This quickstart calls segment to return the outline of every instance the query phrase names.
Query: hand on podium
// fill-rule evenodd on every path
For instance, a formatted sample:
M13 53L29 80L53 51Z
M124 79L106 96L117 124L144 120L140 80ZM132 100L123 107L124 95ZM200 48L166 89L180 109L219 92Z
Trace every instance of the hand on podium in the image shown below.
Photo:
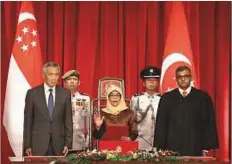
M67 146L65 146L63 150L64 157L65 156L68 154L69 150Z
M207 150L202 150L202 156L204 157L208 156L208 152L210 151Z
M123 141L131 141L131 138L126 136L122 136L121 139Z
M27 148L25 152L27 156L32 156L32 149L31 148Z

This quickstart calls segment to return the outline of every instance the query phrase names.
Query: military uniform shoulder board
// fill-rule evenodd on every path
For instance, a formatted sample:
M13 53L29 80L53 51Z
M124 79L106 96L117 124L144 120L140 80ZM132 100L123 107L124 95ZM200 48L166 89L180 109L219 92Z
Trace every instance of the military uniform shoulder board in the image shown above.
M139 93L137 93L132 95L135 97L139 96Z
M80 91L80 95L90 96L86 93L82 92L81 93Z
M140 92L142 93L137 93L133 95L135 97L140 96L144 94L144 92Z

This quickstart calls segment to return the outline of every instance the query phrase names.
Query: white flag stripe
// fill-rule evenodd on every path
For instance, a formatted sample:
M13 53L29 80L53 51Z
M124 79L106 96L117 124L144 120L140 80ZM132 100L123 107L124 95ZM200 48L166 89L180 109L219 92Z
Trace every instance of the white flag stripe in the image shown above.
M24 13L20 13L18 21L18 25L19 24L23 21L27 19L31 19L35 21L36 21L36 20L33 14L26 12L22 12Z
M3 120L3 124L5 127L9 140L11 146L16 156L22 156L23 136L23 128L24 114L25 98L27 90L31 88L23 73L21 71L17 64L13 55L12 53L10 61L7 83L5 98L5 106Z

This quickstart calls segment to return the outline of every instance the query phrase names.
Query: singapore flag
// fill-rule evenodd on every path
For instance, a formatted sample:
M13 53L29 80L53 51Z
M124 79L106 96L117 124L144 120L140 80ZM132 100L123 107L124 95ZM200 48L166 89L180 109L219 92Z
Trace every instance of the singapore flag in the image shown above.
M34 14L32 2L22 2L17 26L17 30L15 38L12 52L9 65L9 69L6 89L4 110L3 119L3 123L6 130L7 134L11 147L13 151L16 156L22 156L23 138L23 130L24 114L25 98L27 90L41 83L42 83L42 62L40 46L39 41L38 31Z
M198 80L196 75L191 46L187 23L185 16L183 4L183 2L174 2L173 0L172 5L172 9L170 17L170 20L167 33L167 37L165 47L163 60L162 67L160 82L160 87L161 93L163 93L171 90L177 87L175 76L175 71L178 66L183 66L183 65L187 66L191 69L192 73L192 86L198 87Z

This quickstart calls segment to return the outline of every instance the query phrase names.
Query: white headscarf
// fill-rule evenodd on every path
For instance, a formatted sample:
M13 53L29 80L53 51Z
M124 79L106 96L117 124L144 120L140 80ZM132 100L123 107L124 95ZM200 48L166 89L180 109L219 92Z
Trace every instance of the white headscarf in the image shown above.
M122 90L118 87L114 85L110 85L107 90L107 101L106 108L103 108L102 110L107 113L114 114L112 115L117 115L122 111L126 109L127 109L127 108L122 92ZM121 98L118 105L116 106L112 106L111 101L110 103L109 97L110 93L114 91L116 91L120 93L121 97Z

